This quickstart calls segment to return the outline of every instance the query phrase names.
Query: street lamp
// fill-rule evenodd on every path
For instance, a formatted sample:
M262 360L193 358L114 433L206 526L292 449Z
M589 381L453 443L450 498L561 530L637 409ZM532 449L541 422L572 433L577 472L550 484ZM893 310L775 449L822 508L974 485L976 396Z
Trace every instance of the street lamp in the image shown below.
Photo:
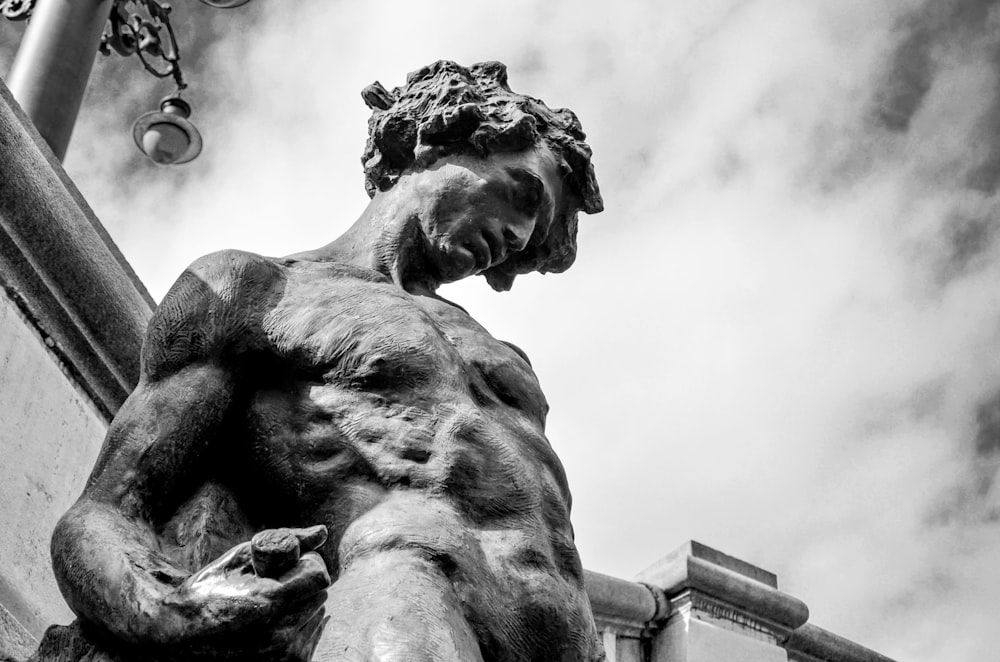
M179 97L187 86L181 73L179 48L169 18L171 9L168 4L154 0L0 0L0 15L12 20L31 19L7 80L12 93L59 160L64 158L97 51L108 55L112 50L123 56L136 55L148 73L158 78L173 78L176 91L161 103L160 110L144 114L132 127L137 144L155 162L163 164L184 163L196 157L201 148L201 137L189 119L191 106ZM222 9L244 5L250 0L201 0L204 4Z
M162 100L159 111L149 112L139 117L133 125L133 137L138 147L157 164L164 165L181 164L193 160L201 152L202 142L200 134L191 122L187 119L190 114L190 106L178 96L170 96Z

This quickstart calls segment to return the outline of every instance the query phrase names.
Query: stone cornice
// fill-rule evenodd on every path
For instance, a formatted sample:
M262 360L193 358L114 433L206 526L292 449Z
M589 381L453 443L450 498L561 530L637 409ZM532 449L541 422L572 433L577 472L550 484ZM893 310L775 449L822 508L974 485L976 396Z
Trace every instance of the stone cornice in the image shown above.
M21 110L4 84L0 82L0 201L0 284L44 337L49 346L109 420L138 379L141 342L154 302L48 147Z
M693 610L708 618L727 623L737 623L748 630L757 631L776 641L782 641L794 630L807 623L809 612L804 602L777 589L775 576L767 571L724 554L692 540L640 574L639 581L661 588L670 601L672 613L685 613Z

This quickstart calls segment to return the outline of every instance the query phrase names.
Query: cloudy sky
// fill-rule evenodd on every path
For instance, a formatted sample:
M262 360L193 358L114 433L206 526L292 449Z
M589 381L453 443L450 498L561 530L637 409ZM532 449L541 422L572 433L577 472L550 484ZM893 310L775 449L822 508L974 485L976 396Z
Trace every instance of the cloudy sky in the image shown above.
M185 0L174 11L204 153L187 167L162 168L146 163L131 144L130 123L170 89L141 74L138 61L100 58L65 166L157 300L180 271L200 254L231 246L276 256L324 244L350 225L366 204L360 162L368 113L358 92L375 79L392 88L410 71L437 59L505 61L513 88L576 110L590 138L608 210L582 220L578 263L567 274L520 278L508 295L494 294L482 279L447 287L443 294L461 303L497 337L515 342L530 354L552 407L548 432L570 475L579 547L587 568L627 578L690 538L777 572L782 588L808 602L814 622L905 662L970 662L996 658L995 620L1000 610L1000 196L1000 3L993 0L559 0L453 1L259 0L235 11L211 10ZM0 72L6 71L23 26L0 25Z

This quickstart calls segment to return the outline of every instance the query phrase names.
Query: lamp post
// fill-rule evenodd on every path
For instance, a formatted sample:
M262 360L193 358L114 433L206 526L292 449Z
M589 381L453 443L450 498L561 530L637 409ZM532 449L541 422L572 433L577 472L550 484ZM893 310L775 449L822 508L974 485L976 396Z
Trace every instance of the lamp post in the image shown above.
M0 14L11 20L31 19L7 80L12 93L60 162L64 158L97 52L108 54L113 50L123 56L136 55L148 73L158 78L173 77L177 90L161 104L160 112L147 113L137 120L134 129L136 144L155 162L164 165L191 161L201 149L201 137L189 119L191 105L179 98L186 87L179 64L179 48L169 19L170 5L156 0L0 0ZM232 8L246 4L250 0L201 0L204 4L219 8Z
M114 0L42 0L32 11L32 16L12 66L8 81L11 92L60 161L64 158L92 68Z

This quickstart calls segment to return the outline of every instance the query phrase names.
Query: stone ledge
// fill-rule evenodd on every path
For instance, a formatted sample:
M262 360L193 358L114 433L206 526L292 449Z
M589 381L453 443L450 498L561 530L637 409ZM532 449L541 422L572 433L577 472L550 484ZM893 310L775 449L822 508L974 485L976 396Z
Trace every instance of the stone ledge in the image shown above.
M686 571L684 564L685 559L694 558L707 562L717 567L726 569L765 585L777 589L777 576L771 572L747 562L717 550L697 541L691 540L678 547L642 572L645 573L657 573L672 584L681 582Z
M33 652L37 644L36 640L4 606L0 603L0 662L8 660L15 661L26 660Z
M810 624L806 624L793 632L784 645L793 662L894 662L891 659L817 626Z
M138 379L141 342L155 303L51 152L4 85L0 82L0 205L0 283L107 418L111 418Z

